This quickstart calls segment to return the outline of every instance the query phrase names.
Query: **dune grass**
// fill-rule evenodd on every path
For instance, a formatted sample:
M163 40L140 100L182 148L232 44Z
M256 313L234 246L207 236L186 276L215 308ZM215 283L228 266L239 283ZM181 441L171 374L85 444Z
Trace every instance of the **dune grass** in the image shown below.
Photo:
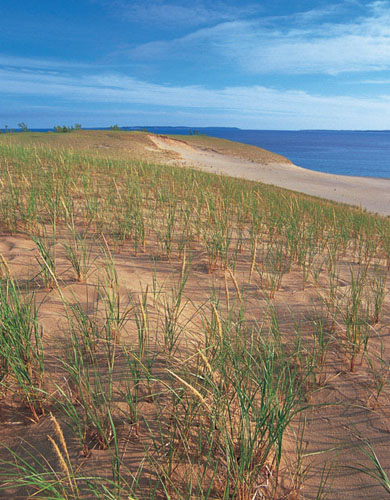
M4 257L0 294L1 402L26 405L34 422L49 419L55 424L48 437L52 453L42 457L26 445L23 449L7 446L1 455L0 472L4 494L17 487L25 498L237 499L281 498L299 489L284 476L284 442L291 423L310 406L312 394L326 384L327 362L331 349L340 353L340 369L356 371L366 358L379 387L374 397L377 405L387 377L378 378L385 362L370 355L370 339L378 334L387 294L390 263L390 220L356 209L261 184L183 168L83 154L78 151L4 142L0 143L0 224L3 237L24 234L36 243L35 275L30 288L61 298L65 347L55 352L55 363L60 374L53 382L44 353L53 332L41 330L33 292L20 287ZM317 301L304 331L293 325L288 339L281 328L276 299L293 273L295 292L315 291ZM133 261L169 265L172 272L162 284L155 274L150 284L137 291L122 287L118 259L125 254ZM62 251L75 284L95 291L84 304L66 294L64 271L57 264ZM200 300L186 288L197 272L213 284ZM94 453L104 454L104 472L84 473ZM138 449L135 463L127 443ZM321 477L318 496L325 490Z

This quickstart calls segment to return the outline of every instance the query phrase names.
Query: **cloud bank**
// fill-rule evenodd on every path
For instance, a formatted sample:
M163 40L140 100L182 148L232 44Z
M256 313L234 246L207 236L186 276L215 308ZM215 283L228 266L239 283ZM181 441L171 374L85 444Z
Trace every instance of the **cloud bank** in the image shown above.
M18 69L0 69L0 95L9 97L18 96L49 99L55 105L76 105L81 108L95 104L100 105L117 105L124 113L127 109L129 113L139 105L145 106L150 110L160 108L173 111L179 116L199 118L206 114L206 123L203 117L202 124L214 125L216 118L219 124L256 127L263 128L282 121L290 128L294 124L296 128L314 127L325 128L356 128L357 123L365 123L367 129L375 117L383 116L383 127L386 120L386 110L390 110L390 95L368 98L351 97L343 95L333 96L323 96L297 90L282 90L259 85L249 86L227 86L216 90L202 86L181 86L154 84L117 73L92 73L75 75L65 73L47 72L33 68L22 67Z
M250 20L235 20L219 23L214 26L199 29L181 37L142 44L130 49L124 49L121 54L135 59L140 58L183 58L191 50L201 58L203 53L209 57L210 51L246 71L255 74L334 74L362 71L381 71L390 69L390 3L385 0L368 4L366 15L358 17L351 21L344 20L343 22L329 21L328 17L334 13L336 7L309 11L289 16L257 18Z

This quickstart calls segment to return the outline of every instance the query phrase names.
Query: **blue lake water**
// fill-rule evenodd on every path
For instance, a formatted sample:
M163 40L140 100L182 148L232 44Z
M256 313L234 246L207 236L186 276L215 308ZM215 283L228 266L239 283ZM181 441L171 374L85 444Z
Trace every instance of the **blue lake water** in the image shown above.
M199 132L207 135L241 142L261 147L282 155L288 158L295 164L308 169L337 174L374 177L390 178L390 131L285 131L245 130L234 128L196 128ZM145 127L148 131L164 134L181 134L188 135L192 129L187 127ZM140 129L144 127L124 127L125 130Z

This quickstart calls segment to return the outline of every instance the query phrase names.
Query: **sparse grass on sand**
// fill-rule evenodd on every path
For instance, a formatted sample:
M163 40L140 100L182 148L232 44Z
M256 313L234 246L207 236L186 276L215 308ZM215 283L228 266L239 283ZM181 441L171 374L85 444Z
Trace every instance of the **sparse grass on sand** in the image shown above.
M0 139L0 442L0 498L243 500L315 498L356 498L364 485L366 498L383 498L388 490L385 455L388 445L388 352L390 240L390 220L352 208L257 183L179 167L159 165L161 158L146 134L84 131L67 134L11 134ZM248 147L202 137L193 137L197 145L244 157L268 154Z

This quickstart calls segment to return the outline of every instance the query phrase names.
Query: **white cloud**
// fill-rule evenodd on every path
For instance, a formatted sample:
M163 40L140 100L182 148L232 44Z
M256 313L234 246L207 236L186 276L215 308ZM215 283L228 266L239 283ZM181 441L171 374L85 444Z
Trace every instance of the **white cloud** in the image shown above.
M344 22L325 22L327 15L332 13L332 9L305 12L288 17L223 22L213 27L203 28L185 36L171 40L151 42L123 52L134 58L140 57L165 58L172 57L176 58L192 56L202 58L204 54L224 57L228 61L250 73L261 74L271 73L300 74L316 73L335 74L346 72L369 71L380 71L390 68L390 2L379 1L368 5L366 15L350 20L344 17Z
M343 96L322 96L294 90L278 90L262 86L229 86L218 89L211 89L201 86L172 86L150 83L119 74L99 74L72 76L64 74L43 73L39 71L30 71L0 70L0 96L9 101L14 96L24 96L24 101L33 97L43 97L56 105L69 102L77 105L77 109L96 103L98 107L103 104L120 105L121 109L131 111L135 106L142 105L147 108L170 109L171 113L179 117L181 112L187 116L202 117L202 123L212 125L224 124L234 126L262 128L269 126L283 128L390 128L390 96L385 95L374 98L362 98Z

